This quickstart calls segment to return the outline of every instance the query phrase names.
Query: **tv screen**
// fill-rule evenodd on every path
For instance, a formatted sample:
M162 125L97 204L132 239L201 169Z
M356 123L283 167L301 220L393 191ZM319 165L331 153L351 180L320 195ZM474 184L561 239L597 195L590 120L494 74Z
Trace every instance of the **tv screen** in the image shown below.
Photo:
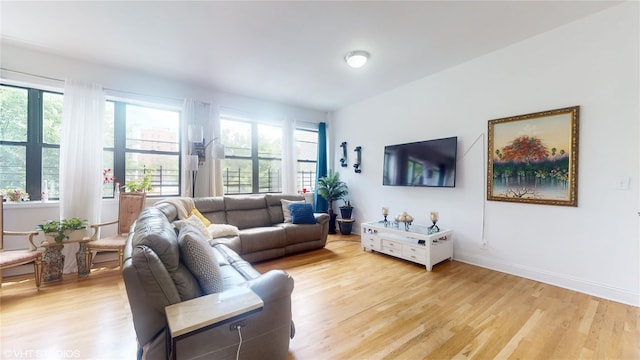
M457 146L457 137L446 138L403 144L385 146L384 153L383 185L398 186L451 187L455 187Z

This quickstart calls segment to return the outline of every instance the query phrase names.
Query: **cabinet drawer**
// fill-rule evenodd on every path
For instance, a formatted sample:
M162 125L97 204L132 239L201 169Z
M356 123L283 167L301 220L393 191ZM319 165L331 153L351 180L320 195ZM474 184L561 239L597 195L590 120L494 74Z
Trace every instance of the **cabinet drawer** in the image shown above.
M384 246L383 245L382 252L383 252L387 254L392 255L397 257L401 257L402 256L402 252L401 249L392 247Z
M424 263L426 259L426 248L423 246L404 245L402 249L402 256L407 259L415 262Z
M384 248L388 248L395 249L396 251L396 253L401 253L402 249L402 244L391 240L386 239L382 239L382 247Z
M380 240L377 236L365 235L361 237L362 247L365 248L375 250L379 250L381 249Z

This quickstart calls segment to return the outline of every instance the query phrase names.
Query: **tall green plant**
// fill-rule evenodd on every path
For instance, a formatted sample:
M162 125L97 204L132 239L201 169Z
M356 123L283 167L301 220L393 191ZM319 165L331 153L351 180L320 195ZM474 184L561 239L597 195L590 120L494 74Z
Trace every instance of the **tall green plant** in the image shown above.
M330 171L328 175L321 177L318 181L318 194L328 201L328 210L330 215L333 215L333 201L339 200L345 197L348 193L348 186L344 182L340 180L340 174L337 172Z

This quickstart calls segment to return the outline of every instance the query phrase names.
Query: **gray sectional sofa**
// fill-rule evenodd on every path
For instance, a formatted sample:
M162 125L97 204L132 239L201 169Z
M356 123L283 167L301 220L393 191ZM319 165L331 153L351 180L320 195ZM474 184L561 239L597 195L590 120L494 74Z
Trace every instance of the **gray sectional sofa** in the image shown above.
M304 197L297 195L265 194L259 195L208 197L194 198L195 207L199 212L213 223L235 225L239 230L239 236L230 236L214 239L211 243L223 243L240 255L245 261L254 262L266 260L304 251L324 248L327 239L329 226L329 214L319 213L314 214L317 224L294 224L290 222L284 222L282 199L290 201L304 201ZM170 203L162 203L154 205L164 212L169 221L178 220L178 209Z
M272 270L263 274L258 273L247 260L260 261L302 251L325 247L328 229L328 214L314 214L317 224L299 224L285 223L280 199L300 201L301 197L277 195L199 198L194 201L196 208L212 222L233 224L240 229L238 235L223 237L208 241L202 238L201 242L205 250L212 250L207 258L216 264L222 283L222 297L240 287L249 288L263 300L264 306L261 311L234 318L233 321L244 321L240 359L286 359L289 343L295 332L291 311L291 295L294 284L293 279L284 271ZM132 228L126 244L122 271L138 342L138 359L167 359L177 354L177 359L235 359L239 346L239 335L228 323L216 324L178 341L172 348L164 307L207 295L199 274L189 267L195 257L186 260L188 252L182 251L185 234L191 225L183 226L178 234L172 222L177 219L177 209L173 204L161 203L143 210Z

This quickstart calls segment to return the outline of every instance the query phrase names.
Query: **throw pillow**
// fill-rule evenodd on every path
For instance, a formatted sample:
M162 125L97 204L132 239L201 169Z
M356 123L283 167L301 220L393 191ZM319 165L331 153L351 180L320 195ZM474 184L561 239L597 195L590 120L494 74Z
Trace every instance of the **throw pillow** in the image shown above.
M239 229L235 226L228 224L212 224L207 227L209 238L213 239L226 236L232 236L239 235Z
M291 214L289 208L289 204L296 203L303 203L306 201L302 200L296 201L281 199L282 208L283 212L284 220L285 223L289 223L292 222L291 219Z
M194 207L191 211L190 215L194 215L198 217L206 227L212 224L211 223L206 217L205 217L195 208Z
M291 214L291 222L294 224L316 224L316 220L313 213L313 209L311 204L305 203L290 203L289 207Z
M223 279L221 271L217 262L214 250L198 230L189 223L185 223L180 230L178 238L178 242L180 249L180 256L183 262L196 278L204 293L209 294L215 293L223 291Z
M190 217L184 220L178 220L173 222L174 226L179 229L180 229L187 223L191 225L198 231L207 239L209 239L210 235L208 229L196 215L191 215Z

